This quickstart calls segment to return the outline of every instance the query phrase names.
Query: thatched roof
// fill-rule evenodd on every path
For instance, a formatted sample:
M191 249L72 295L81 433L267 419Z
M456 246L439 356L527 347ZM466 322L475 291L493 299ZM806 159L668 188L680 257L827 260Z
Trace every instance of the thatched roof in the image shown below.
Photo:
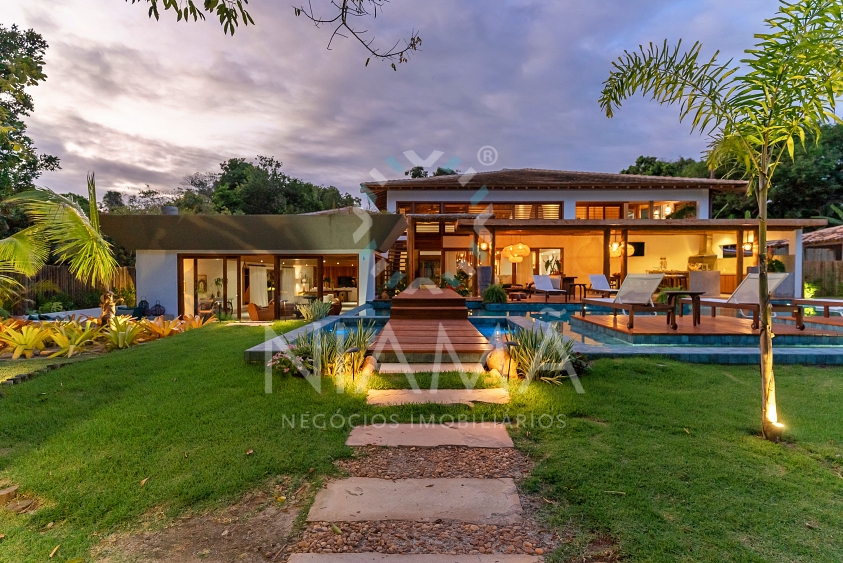
M565 171L526 168L524 169L508 169L470 174L457 174L414 179L408 178L379 182L367 182L362 184L375 195L378 208L383 209L386 204L386 193L391 190L477 190L484 186L488 189L650 189L685 189L702 188L717 191L744 191L748 183L741 180L719 180L715 179L633 175L608 173Z

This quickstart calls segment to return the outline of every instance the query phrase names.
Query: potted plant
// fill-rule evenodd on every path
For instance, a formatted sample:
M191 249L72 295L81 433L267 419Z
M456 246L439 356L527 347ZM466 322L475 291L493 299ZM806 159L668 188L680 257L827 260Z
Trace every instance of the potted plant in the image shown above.
M215 279L214 284L216 286L217 290L217 298L220 298L221 296L222 289L223 285L223 277L219 277Z
M548 271L549 275L557 275L561 276L562 265L559 259L554 257L552 257L545 261L545 269Z

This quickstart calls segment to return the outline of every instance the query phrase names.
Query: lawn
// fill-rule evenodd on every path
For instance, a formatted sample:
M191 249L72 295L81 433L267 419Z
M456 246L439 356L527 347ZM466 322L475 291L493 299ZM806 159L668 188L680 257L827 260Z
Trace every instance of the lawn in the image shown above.
M638 360L600 360L583 382L586 394L576 394L570 385L513 386L511 405L442 406L438 405L377 409L365 405L364 395L349 388L337 394L326 380L320 395L303 379L274 376L274 394L264 394L264 368L243 363L243 350L263 340L263 328L216 326L60 368L23 384L0 390L0 480L8 477L45 504L32 516L12 516L0 510L0 561L46 561L54 546L62 544L58 562L85 557L105 534L130 529L150 513L162 511L171 518L188 510L227 504L279 475L316 479L333 472L332 460L350 453L343 443L349 428L285 426L285 421L318 415L384 413L402 420L429 414L509 418L519 423L512 431L517 445L539 461L526 487L546 498L555 525L582 530L581 538L566 547L565 557L573 556L591 536L611 537L627 561L839 561L843 546L843 481L841 477L843 380L839 370L791 367L778 369L780 409L789 442L778 446L757 438L759 395L757 369ZM372 387L407 387L401 376L374 376ZM443 374L440 385L458 386L458 377Z

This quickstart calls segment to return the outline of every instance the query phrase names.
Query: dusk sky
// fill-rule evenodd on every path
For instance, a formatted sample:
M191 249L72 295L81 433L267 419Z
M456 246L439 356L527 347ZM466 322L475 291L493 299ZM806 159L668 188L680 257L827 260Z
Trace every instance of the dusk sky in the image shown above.
M698 158L706 142L678 120L678 110L639 98L627 103L611 121L602 114L597 100L614 58L646 41L702 40L706 56L717 50L738 58L778 5L770 0L599 0L515 1L395 0L364 26L374 32L382 47L417 30L423 39L422 50L393 72L388 63L374 61L364 68L367 53L356 41L338 39L330 51L326 49L330 33L296 17L287 1L252 0L248 6L257 25L239 28L233 37L224 35L218 21L176 23L172 12L162 13L160 21L147 19L147 4L133 5L120 0L2 0L0 23L34 29L48 40L46 82L31 90L37 107L26 123L38 149L61 157L62 171L44 175L38 183L60 191L84 192L86 170L96 170L100 194L110 188L128 192L145 186L170 192L191 172L218 171L220 162L232 157L276 156L287 173L356 194L374 167L390 178L400 176L384 162L392 155L408 169L411 165L401 153L412 149L423 158L435 150L444 153L438 165L456 156L460 169L536 168L616 172L643 154L672 159L681 156ZM476 160L479 147L494 146L500 158L491 168ZM312 2L327 13L327 1Z

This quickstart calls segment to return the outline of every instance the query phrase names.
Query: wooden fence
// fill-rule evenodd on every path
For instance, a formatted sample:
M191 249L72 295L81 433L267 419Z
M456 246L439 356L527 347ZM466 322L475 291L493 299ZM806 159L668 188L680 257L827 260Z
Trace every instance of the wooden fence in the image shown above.
M42 268L39 273L32 277L13 275L23 285L24 289L21 293L30 299L35 299L35 295L38 291L38 282L49 282L55 285L61 293L67 294L75 303L80 304L94 301L87 306L98 306L98 299L99 291L91 285L81 282L71 274L67 265L47 265ZM130 289L134 290L135 284L135 267L119 267L111 287L116 291ZM47 295L53 294L55 290L46 292ZM21 303L19 308L25 308L25 304Z
M817 297L826 297L839 296L843 295L843 261L803 261L803 277L806 284L813 283L818 286Z

